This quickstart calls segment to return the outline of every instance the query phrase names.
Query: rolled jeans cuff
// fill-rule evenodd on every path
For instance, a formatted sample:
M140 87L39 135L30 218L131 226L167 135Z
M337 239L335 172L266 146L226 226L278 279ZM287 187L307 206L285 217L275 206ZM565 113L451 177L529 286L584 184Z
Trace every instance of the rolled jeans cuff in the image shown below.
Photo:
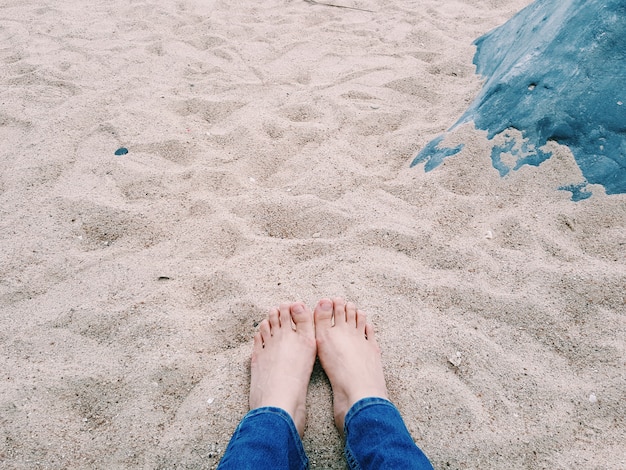
M285 410L275 407L261 407L250 411L244 417L235 431L218 466L218 470L237 469L250 469L256 470L264 468L281 469L308 469L309 463L301 440L292 418Z
M351 470L401 468L405 470L432 470L432 465L426 456L414 442L398 410L389 400L378 397L369 397L357 401L350 409L346 415L344 423L345 446L344 450L348 465Z

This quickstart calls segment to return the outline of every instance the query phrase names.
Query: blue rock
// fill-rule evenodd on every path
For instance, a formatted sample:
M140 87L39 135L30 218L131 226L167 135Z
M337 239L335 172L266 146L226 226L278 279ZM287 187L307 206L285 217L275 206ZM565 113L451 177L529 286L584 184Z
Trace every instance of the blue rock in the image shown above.
M539 149L551 140L569 147L586 180L578 185L565 185L560 188L572 192L574 200L586 199L592 194L584 190L589 183L603 185L607 194L626 193L626 0L538 0L520 12L505 24L476 40L477 51L473 60L478 73L486 79L482 90L467 111L447 132L465 123L473 121L477 129L485 130L490 140L503 135L504 145L494 145L491 156L493 165L502 176L526 164L537 166L553 155ZM452 148L439 146L447 134L443 134L427 145L412 162L411 167L425 161L425 171L430 171L441 163L443 159L460 151L463 145ZM507 165L501 158L503 153L510 153L517 159L513 165ZM513 136L509 129L521 131L521 140Z
M115 151L115 155L118 156L124 155L128 154L128 149L124 147L121 147Z

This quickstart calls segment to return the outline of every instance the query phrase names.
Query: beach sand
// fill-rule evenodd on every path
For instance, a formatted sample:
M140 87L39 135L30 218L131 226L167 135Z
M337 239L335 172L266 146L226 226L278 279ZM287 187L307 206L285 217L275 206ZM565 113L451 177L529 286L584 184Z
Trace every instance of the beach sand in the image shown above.
M398 1L339 0L335 3L360 9L336 8L298 0L240 1L69 1L5 0L0 7L0 371L0 469L214 468L247 406L250 354L256 325L278 302L302 300L312 307L321 297L341 295L368 312L379 337L389 390L415 440L438 469L626 469L626 319L626 195L606 196L601 186L591 186L593 197L575 204L559 186L583 181L569 149L553 145L554 156L539 167L527 166L502 178L491 165L487 135L466 124L447 143L466 143L463 151L431 172L409 164L420 148L457 121L482 86L474 72L472 40L512 18L529 0ZM342 444L333 424L330 385L317 365L309 389L305 446L314 469L345 469Z

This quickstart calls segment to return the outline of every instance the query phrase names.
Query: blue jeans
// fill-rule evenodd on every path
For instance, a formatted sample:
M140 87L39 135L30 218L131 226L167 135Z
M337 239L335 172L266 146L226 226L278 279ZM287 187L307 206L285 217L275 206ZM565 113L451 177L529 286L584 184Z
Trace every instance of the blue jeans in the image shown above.
M354 404L346 415L344 428L345 440L345 453L348 466L351 470L374 469L433 470L429 460L413 441L397 409L389 400L373 397L363 399ZM217 470L242 469L307 469L309 463L299 436L292 419L287 412L279 408L265 407L250 411L235 430Z

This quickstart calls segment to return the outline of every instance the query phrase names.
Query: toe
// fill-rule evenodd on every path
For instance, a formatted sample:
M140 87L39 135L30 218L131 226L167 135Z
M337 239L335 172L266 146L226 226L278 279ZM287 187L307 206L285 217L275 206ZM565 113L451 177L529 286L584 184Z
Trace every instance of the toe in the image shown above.
M268 321L273 335L274 331L272 330L277 330L280 326L279 313L279 309L276 307L272 307L268 315Z
M366 324L365 329L365 335L367 338L367 340L371 342L374 346L378 347L378 344L375 337L374 332L373 326L370 324Z
M309 308L299 302L291 305L290 312L291 310L291 318L296 326L296 331L301 334L308 335L314 335L314 331L313 316Z
M263 345L264 345L268 342L271 337L271 328L268 319L264 319L260 324L259 327L259 331Z
M365 312L361 310L357 310L356 313L356 329L364 332L366 324L367 324L367 316Z
M325 298L320 300L317 304L314 311L314 318L316 331L320 331L332 328L333 302L329 299Z
M345 301L341 298L338 297L333 299L334 309L334 315L335 325L342 325L346 324L346 316Z
M292 323L291 314L290 310L291 304L287 303L281 303L278 309L279 313L279 322L281 328L292 329Z
M253 348L255 352L260 350L263 349L263 341L262 336L260 332L258 332L254 335Z
M357 322L357 311L356 307L352 302L348 302L345 307L346 313L346 320L348 324L352 326L356 326Z

